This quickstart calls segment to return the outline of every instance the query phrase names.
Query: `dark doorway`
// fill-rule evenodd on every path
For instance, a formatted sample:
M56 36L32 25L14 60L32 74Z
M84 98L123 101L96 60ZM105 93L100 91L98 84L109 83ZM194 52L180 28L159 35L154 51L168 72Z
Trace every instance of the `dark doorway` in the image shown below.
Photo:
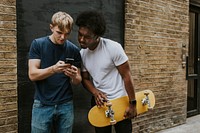
M65 11L71 15L75 20L78 13L85 10L91 9L95 9L101 11L105 16L107 23L107 30L105 36L119 42L123 45L124 37L124 0L106 0L108 1L100 0L46 0L42 0L36 1L32 0L16 0L17 6L17 40L18 76L18 117L19 122L18 133L29 133L30 131L31 112L33 99L34 89L32 82L29 81L27 74L27 57L29 49L30 44L33 39L51 34L49 29L49 25L52 14L58 11ZM92 133L93 129L90 125L87 120L87 113L90 107L90 94L81 86L74 86L74 96L75 116L75 120L73 132L76 133ZM73 41L78 47L77 38L77 28L75 25L69 40Z
M200 92L200 25L200 7L199 7L192 4L190 5L189 20L190 18L189 28L189 46L188 50L187 67L187 71L186 73L188 81L187 103L187 111L188 117L196 115L200 113L200 96L199 98Z

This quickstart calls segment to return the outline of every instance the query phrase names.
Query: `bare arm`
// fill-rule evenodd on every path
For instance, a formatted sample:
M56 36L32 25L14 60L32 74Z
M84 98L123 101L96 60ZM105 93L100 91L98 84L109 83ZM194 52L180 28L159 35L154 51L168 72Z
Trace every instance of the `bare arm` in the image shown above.
M106 95L102 92L95 88L91 80L90 81L90 76L88 72L83 72L81 73L82 77L82 83L84 87L85 88L89 90L93 95L95 98L95 99L97 106L102 106L104 104L104 100L108 100L107 99Z
M117 66L117 68L124 81L126 91L127 91L128 96L130 100L135 99L135 92L133 84L133 81L131 77L130 67L128 62L125 62L125 63L119 66Z
M29 77L31 81L35 81L42 80L56 73L59 73L64 72L65 75L70 77L73 81L72 83L74 84L78 84L80 83L82 79L80 74L80 70L76 67L74 66L69 65L71 64L65 64L65 62L63 61L58 61L56 64L43 69L40 68L40 63L42 62L38 59L30 59L28 63L29 72L28 70Z
M55 73L54 71L54 67L52 66L48 67L44 69L40 69L40 62L42 62L38 59L30 59L28 63L28 69L29 67L28 72L28 74L31 81L43 80L44 79L54 74Z
M130 67L128 61L119 66L117 66L117 68L119 72L123 79L125 86L125 88L129 98L129 100L134 100L135 98L135 92L132 78L131 77ZM137 115L136 106L137 105L131 105L130 103L130 105L127 109L124 116L127 118L132 118L136 116Z

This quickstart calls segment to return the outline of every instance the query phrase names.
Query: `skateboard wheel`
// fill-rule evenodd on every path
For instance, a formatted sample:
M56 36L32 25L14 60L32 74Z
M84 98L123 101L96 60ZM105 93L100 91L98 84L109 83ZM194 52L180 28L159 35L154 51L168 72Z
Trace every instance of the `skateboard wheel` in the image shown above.
M150 92L146 91L145 90L144 95L148 96L150 94L148 93Z
M106 105L108 107L112 106L112 103L111 102L107 102Z
M153 107L148 107L148 110L153 110Z
M112 125L116 124L116 120L111 120L110 123Z

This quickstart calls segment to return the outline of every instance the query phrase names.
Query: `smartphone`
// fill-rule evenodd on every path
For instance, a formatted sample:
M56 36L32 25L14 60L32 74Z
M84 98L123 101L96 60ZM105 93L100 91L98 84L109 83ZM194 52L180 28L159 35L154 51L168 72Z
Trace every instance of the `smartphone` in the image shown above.
M66 58L65 61L65 63L71 64L71 66L74 62L74 59L72 58Z

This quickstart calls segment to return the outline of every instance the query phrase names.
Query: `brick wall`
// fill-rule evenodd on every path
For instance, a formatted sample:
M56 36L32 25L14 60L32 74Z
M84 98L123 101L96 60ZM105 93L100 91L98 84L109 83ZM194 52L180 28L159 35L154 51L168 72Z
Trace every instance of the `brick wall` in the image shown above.
M132 74L134 79L136 91L147 89L154 91L156 98L156 105L153 111L149 112L134 119L133 122L134 133L149 133L181 124L185 123L186 117L186 103L187 83L185 77L185 68L182 68L182 46L184 45L188 46L188 40L189 32L188 34L189 10L189 0L127 0L125 4L125 50L129 57L132 69Z
M16 57L17 59L16 38L16 5L15 0L1 0L0 3L0 56L0 133L13 133L17 132L17 62Z
M126 0L125 6L125 50L129 57L132 69L132 72L135 84L136 91L147 89L150 89L154 91L156 98L156 106L153 110L143 115L138 116L133 122L134 133L148 133L185 123L186 117L186 94L187 90L185 76L185 68L182 68L181 56L182 56L182 45L188 45L188 22L189 0ZM16 31L16 0L0 0L0 30L1 28L0 37L0 132L8 132L12 133L17 132L17 67Z

